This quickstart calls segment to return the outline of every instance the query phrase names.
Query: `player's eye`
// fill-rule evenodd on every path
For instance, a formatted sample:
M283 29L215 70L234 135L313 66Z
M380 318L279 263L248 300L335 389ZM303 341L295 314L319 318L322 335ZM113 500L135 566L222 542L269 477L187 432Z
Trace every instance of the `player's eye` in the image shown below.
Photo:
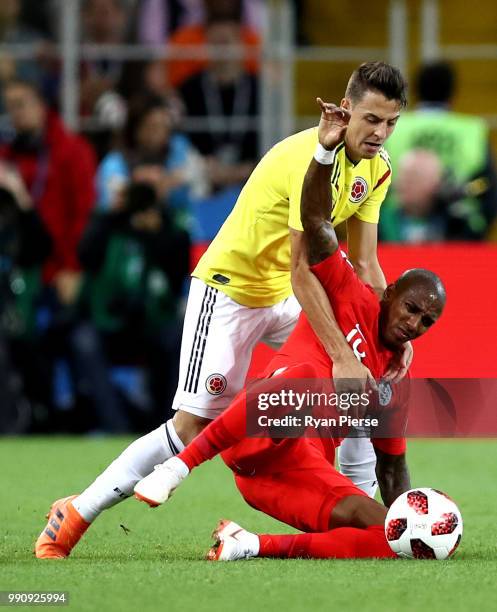
M406 302L406 308L409 313L414 313L416 312L416 308L414 304Z
M421 320L422 324L425 328L427 328L433 325L434 321L431 317L427 316L423 316Z

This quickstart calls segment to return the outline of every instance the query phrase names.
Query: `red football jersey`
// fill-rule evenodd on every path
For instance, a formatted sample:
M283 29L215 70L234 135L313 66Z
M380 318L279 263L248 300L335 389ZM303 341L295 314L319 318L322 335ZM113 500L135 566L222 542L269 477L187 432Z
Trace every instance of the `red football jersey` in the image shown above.
M381 343L379 336L379 325L380 303L373 289L360 280L344 252L339 249L325 260L311 268L323 286L330 302L337 322L356 356L370 371L377 381L384 375L393 356L392 352ZM272 360L266 370L268 374L279 368L309 362L317 369L317 376L321 378L332 378L332 361L314 332L304 312L302 312L294 330L286 342ZM405 441L402 437L388 439L372 440L376 447L390 454L402 454L405 450ZM392 389L392 406L405 406L408 385L396 385L397 389Z
M376 379L382 378L392 357L392 352L380 343L378 327L380 303L372 288L361 281L343 252L338 249L333 255L311 268L323 286L330 302L337 322L356 356L371 372ZM313 363L323 377L331 377L333 363L312 328L303 311L294 330L275 358L284 357L287 364L300 363L308 361Z

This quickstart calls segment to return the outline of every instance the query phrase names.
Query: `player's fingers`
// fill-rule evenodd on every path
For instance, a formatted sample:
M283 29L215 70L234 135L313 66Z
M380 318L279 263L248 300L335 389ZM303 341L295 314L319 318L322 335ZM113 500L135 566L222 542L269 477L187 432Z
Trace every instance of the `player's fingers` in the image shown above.
M405 359L405 364L406 368L409 368L413 360L413 351L411 350L408 354L406 360Z
M394 379L397 373L398 369L399 368L394 368L390 366L386 372L384 373L383 377L382 377L385 381L390 382Z
M369 387L376 391L378 390L378 387L375 379L371 373L369 371L368 374L367 381Z
M335 108L329 110L327 114L331 115L339 120L343 123L345 128L348 124L350 120L350 115L347 110L337 106L333 107Z
M394 384L398 383L404 378L407 373L408 369L407 367L402 367L400 368L399 368L396 374L392 380L393 385Z
M345 379L334 379L334 384L336 393L341 396L347 397L354 393L362 393L364 389L364 382L360 379L352 379L349 378Z
M322 99L318 97L316 100L322 112L327 113L332 112L337 108L338 108L335 104L326 102L325 103Z
M324 102L321 98L317 97L316 100L322 112L327 115L332 114L338 114L343 117L342 109L335 104L334 103Z
M404 345L404 349L400 357L400 362L401 366L407 368L411 365L413 358L413 349L412 344L409 342Z

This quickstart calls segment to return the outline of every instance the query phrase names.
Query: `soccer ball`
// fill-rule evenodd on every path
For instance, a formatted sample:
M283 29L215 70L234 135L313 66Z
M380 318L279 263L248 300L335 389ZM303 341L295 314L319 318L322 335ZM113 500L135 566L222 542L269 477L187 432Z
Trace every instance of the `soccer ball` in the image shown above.
M399 496L391 506L385 520L385 532L386 538L392 550L400 557L422 559L446 559L452 555L458 546L462 537L463 527L462 517L454 501L440 491L430 488L418 488L406 492Z

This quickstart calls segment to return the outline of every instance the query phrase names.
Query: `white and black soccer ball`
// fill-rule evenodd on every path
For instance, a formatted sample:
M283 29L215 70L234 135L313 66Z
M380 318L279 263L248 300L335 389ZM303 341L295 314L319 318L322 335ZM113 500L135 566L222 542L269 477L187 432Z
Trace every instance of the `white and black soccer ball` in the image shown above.
M454 553L462 539L463 525L461 513L452 499L442 492L431 488L418 488L406 492L399 496L391 506L387 514L385 522L385 532L386 538L392 550L400 557L422 559L446 559Z

